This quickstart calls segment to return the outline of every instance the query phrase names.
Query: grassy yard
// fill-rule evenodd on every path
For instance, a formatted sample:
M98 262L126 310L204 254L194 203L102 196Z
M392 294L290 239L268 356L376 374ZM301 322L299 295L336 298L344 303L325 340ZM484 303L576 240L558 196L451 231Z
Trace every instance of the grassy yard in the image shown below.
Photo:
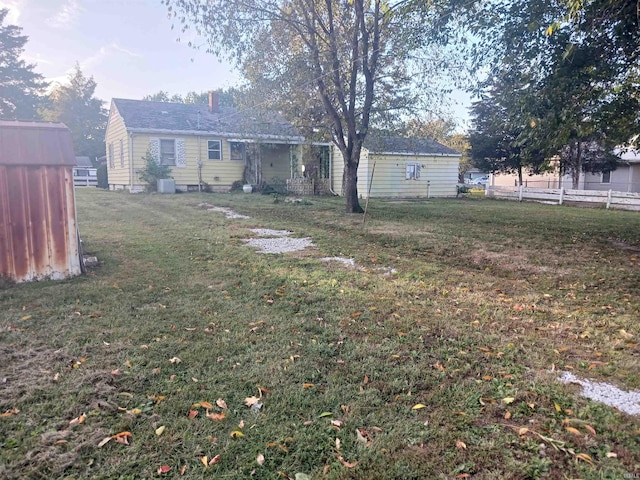
M629 389L640 389L640 213L473 199L399 202L372 200L365 226L361 217L343 214L343 199L315 198L301 204L275 202L272 197L237 194L134 195L80 189L77 193L79 223L86 253L98 256L101 263L86 276L63 281L0 286L0 478L145 478L368 479L619 479L640 474L640 419L578 396L578 386L557 383L558 370ZM262 256L241 241L253 235L248 228L286 229L311 238L316 246L301 252ZM232 219L197 206L202 202L229 208L251 219ZM361 269L322 261L321 257L352 257Z

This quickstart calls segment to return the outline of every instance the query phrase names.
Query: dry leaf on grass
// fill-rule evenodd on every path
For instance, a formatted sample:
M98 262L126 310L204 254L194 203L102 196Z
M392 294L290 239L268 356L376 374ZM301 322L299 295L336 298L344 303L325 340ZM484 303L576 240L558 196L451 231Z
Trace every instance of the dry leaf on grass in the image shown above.
M263 454L259 454L256 459L256 461L261 467L264 464L265 458Z
M461 449L467 449L467 447L465 443L459 440L458 440L455 442L456 448Z
M162 425L155 430L155 434L158 436L162 435L165 430L166 427L163 425Z
M171 357L173 358L169 359L169 362L173 364L177 364L181 362L181 359L177 357Z
M251 407L259 402L260 399L258 397L252 396L251 397L247 397L244 399L244 403L247 407Z
M225 414L224 412L218 413L208 413L207 411L206 416L206 417L212 420L216 421L220 421L224 419L225 418Z
M171 469L171 467L167 465L162 465L162 466L158 468L157 473L159 474L163 474L168 473Z
M225 401L223 399L219 398L216 400L216 404L219 408L226 409L227 409L227 405Z
M338 459L342 465L346 467L347 468L354 468L358 463L357 461L353 462L348 462L341 456L339 456Z

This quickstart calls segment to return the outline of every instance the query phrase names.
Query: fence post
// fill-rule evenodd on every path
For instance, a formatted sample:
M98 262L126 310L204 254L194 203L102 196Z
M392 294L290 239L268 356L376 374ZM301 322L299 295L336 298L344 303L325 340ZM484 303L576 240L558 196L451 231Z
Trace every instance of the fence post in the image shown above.
M612 198L612 191L613 190L609 189L607 199L606 209L610 209L611 202Z
M524 189L523 185L520 185L519 190L519 201L522 202L523 198L523 189Z
M427 199L431 198L430 197L430 180L427 180Z
M564 194L565 192L564 187L562 187L561 186L560 191L559 205L563 205Z

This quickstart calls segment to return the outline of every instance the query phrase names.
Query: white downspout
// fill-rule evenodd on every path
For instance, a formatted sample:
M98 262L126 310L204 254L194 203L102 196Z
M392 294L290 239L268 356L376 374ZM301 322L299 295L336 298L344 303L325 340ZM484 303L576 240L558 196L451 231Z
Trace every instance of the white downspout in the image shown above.
M133 133L129 133L129 147L130 179L130 193L132 193L134 185L134 180L133 176L134 172L133 158Z
M337 196L339 195L333 190L333 154L332 156L333 150L333 145L332 143L329 147L329 189L332 195Z

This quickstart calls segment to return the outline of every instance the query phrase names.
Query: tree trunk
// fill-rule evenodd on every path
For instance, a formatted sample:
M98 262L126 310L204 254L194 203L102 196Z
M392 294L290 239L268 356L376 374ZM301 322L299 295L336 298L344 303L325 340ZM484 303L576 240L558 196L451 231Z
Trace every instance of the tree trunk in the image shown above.
M580 175L582 168L582 159L581 142L578 140L576 143L576 152L573 171L572 172L572 177L573 189L575 190L579 189L579 183Z
M518 185L521 186L523 185L522 165L518 165Z
M347 147L346 151L341 151L344 160L343 181L342 187L346 202L346 213L363 213L364 211L360 205L359 202L357 187L357 172L359 161L360 149L355 147L351 147L351 153Z

